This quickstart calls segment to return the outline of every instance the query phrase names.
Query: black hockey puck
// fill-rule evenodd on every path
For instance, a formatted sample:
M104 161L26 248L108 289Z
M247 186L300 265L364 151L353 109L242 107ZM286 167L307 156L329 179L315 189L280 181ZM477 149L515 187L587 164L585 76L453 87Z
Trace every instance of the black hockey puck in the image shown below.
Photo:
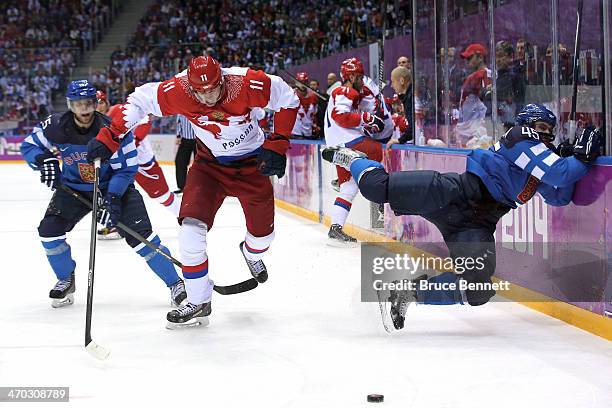
M384 401L384 395L380 394L371 394L367 396L367 400L368 402L379 403Z

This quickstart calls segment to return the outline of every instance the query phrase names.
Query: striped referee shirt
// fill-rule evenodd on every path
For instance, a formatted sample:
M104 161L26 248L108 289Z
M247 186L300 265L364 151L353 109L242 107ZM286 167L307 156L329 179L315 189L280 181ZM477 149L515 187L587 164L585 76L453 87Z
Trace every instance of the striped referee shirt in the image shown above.
M189 120L182 115L177 114L176 117L177 121L176 125L177 135L185 139L195 139L195 135Z

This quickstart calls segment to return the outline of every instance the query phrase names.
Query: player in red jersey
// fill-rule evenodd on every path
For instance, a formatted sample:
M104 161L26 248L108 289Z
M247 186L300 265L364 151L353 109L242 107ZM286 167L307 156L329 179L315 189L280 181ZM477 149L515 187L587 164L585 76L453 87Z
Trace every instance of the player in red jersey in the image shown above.
M295 92L300 102L300 104L294 127L292 131L292 135L302 137L311 138L313 133L313 125L318 107L318 98L314 92L310 91L307 87L309 80L308 74L305 72L300 72L296 74L295 88Z
M373 113L377 110L376 97L379 89L372 90L366 83L374 88L376 84L364 75L363 65L358 58L351 58L344 61L341 66L341 77L344 85L334 89L330 97L326 113L325 126L325 137L327 146L342 146L351 148L365 153L371 160L382 161L382 145L370 136L380 133L385 129L385 122ZM344 232L343 227L358 190L357 184L348 171L341 166L337 166L339 190L331 214L331 225L328 235L330 245L339 246L356 246L357 240Z
M180 198L170 191L163 172L155 157L151 144L146 138L150 131L151 127L151 123L147 115L142 124L137 126L133 131L134 138L137 150L137 154L138 170L134 179L138 184L150 197L161 204L166 208L176 217L178 217L180 206ZM101 113L113 118L113 116L120 112L119 105L110 106L106 93L98 89L96 95L98 103L96 110ZM104 227L97 232L100 239L121 239L116 227L110 228Z
M299 102L293 90L280 77L243 67L222 68L213 57L201 56L191 60L188 69L163 82L149 83L139 87L129 96L110 126L101 130L88 146L88 160L99 158L106 160L116 151L122 135L148 115L163 116L181 114L190 121L197 139L197 156L188 174L179 217L180 226L179 242L188 301L187 305L167 313L168 328L186 325L205 324L211 311L210 304L214 285L208 274L207 233L212 227L216 213L227 195L237 197L242 206L246 220L247 234L239 246L252 275L261 283L269 277L262 259L274 237L274 195L269 176L282 177L285 173L288 138L293 128ZM266 140L258 122L263 108L274 110L274 132Z

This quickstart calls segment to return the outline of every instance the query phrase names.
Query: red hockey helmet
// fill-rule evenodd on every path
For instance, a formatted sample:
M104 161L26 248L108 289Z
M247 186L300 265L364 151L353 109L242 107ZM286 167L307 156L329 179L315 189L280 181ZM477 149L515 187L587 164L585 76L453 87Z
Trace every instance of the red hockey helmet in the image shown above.
M341 65L341 77L343 81L347 81L349 74L355 74L364 75L364 70L362 62L357 58L350 58L343 61Z
M102 101L108 104L108 100L107 96L105 92L101 90L97 90L96 93L96 98L98 103L100 103Z
M187 72L188 81L193 90L200 92L207 92L217 87L222 81L221 67L218 61L211 57L207 56L200 56L192 59L189 64Z
M296 75L297 82L298 81L302 83L305 83L309 81L309 77L307 73L305 72L298 72Z

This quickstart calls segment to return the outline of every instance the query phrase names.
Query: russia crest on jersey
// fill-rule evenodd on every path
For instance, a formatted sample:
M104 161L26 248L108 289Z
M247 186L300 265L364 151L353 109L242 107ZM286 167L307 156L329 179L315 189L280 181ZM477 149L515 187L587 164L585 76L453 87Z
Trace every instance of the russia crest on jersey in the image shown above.
M84 182L90 183L94 183L95 177L95 172L94 167L92 164L86 163L78 163L78 167L81 178Z

